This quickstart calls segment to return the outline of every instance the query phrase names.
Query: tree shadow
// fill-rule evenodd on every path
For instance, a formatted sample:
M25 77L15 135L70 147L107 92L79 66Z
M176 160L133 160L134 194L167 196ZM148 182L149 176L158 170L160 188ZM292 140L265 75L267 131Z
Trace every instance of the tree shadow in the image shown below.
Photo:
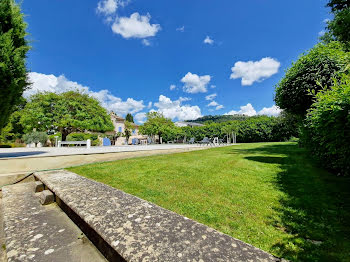
M284 258L296 261L350 261L350 179L345 177L339 177L317 167L317 163L311 159L306 151L293 144L277 144L273 145L264 145L251 149L234 149L229 153L240 154L249 154L243 158L265 164L277 164L282 171L277 174L274 185L285 194L280 200L280 207L275 208L279 216L270 218L270 223L277 228L288 233L290 237L281 240L273 246L273 250Z

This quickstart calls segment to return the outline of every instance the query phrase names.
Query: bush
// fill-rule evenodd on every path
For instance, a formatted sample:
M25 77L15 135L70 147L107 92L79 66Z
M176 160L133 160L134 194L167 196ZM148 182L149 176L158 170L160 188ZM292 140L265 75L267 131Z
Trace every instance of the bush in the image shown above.
M46 144L48 137L46 133L45 132L41 132L33 131L33 132L26 134L23 137L24 142L27 144L35 143L35 148L39 142L44 146Z
M314 98L310 93L316 94L318 91L322 90L322 86L330 87L333 82L333 78L337 76L338 72L344 72L350 60L350 53L344 52L344 46L338 42L332 42L327 45L322 44L318 44L307 53L302 55L286 72L285 76L281 80L276 87L275 101L278 106L286 111L300 116L304 118L308 110L314 102Z
M350 75L346 76L344 75L341 81L336 81L331 89L319 92L316 96L316 101L308 112L303 130L302 142L320 162L324 167L331 169L344 175L350 175Z
M3 144L5 145L0 145L0 148L12 148L12 146L10 145Z
M67 141L84 141L88 139L92 140L91 141L91 145L94 146L99 145L100 142L98 138L99 136L98 134L82 133L72 133L67 136Z
M237 136L237 142L245 143L254 142L271 142L286 141L293 136L298 136L298 131L296 118L292 115L283 113L281 116L277 117L260 116L248 117L243 120L237 120L220 123L212 123L197 127L183 127L182 132L186 135L187 139L194 137L197 141L201 140L205 137L218 137L222 139L226 138L227 133L235 132Z

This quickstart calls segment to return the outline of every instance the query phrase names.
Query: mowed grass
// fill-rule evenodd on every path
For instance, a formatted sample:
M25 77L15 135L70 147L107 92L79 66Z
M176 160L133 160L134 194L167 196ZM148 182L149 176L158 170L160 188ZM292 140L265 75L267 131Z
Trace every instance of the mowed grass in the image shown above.
M163 207L193 219L278 256L294 261L350 261L350 179L335 176L319 168L296 143L254 143L183 153L137 158L75 167L68 169L81 175L101 182L157 204Z

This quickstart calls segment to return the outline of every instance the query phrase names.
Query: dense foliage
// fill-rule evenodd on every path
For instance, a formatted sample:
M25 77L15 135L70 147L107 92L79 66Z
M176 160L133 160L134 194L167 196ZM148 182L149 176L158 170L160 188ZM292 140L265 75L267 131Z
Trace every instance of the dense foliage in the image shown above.
M308 113L306 119L302 139L303 143L311 150L312 154L318 158L323 165L340 173L348 175L350 174L350 75L344 75L341 81L336 81L334 85L330 89L319 92L316 96L317 100Z
M23 15L21 14L19 5L13 0L1 0L0 3L0 131L6 125L11 114L15 106L19 103L22 93L28 87L27 76L27 71L25 62L26 54L29 49L28 43L25 38L27 25L23 22Z
M146 135L152 136L157 135L164 138L170 132L172 132L172 129L175 129L175 126L171 119L165 118L161 113L155 112L151 112L147 113L147 120L144 124L144 125L140 126L140 133Z
M225 122L235 120L243 120L247 118L249 116L236 114L237 115L209 115L201 117L195 120L188 120L187 122L205 123L206 122Z
M344 51L343 45L337 42L332 42L327 45L322 44L318 44L308 52L304 54L287 70L285 75L276 87L275 102L280 108L300 116L305 116L307 109L309 109L314 101L313 94L315 94L322 89L323 86L331 86L334 77L337 77L338 72L344 71L350 60L350 54Z
M59 131L62 135L62 140L65 141L68 134L75 132L82 132L87 130L92 131L103 132L113 130L114 128L109 115L105 109L101 106L97 100L87 95L72 91L71 91L60 94L52 93L40 93L32 96L21 113L21 119L20 121L27 132L35 128L39 131L47 131L45 132Z
M72 133L68 135L67 138L68 141L85 141L89 139L91 140L91 145L94 146L99 145L99 136L98 134L84 133Z
M132 114L128 113L125 118L125 120L129 122L134 123L134 120Z
M220 123L210 123L200 127L183 127L182 131L187 138L194 137L197 141L201 140L205 137L218 137L225 140L230 133L233 132L237 134L237 142L245 143L250 142L261 142L284 141L288 140L290 137L298 135L298 128L295 119L285 116L276 117L260 116L255 116L244 119L244 121L238 120Z
M34 131L33 132L26 134L23 137L24 142L27 144L28 144L34 143L36 148L38 143L42 143L40 144L45 145L48 139L46 132L42 132Z
M342 42L349 51L350 47L350 8L347 8L336 13L334 19L328 23L328 27L329 32L335 41L336 40Z

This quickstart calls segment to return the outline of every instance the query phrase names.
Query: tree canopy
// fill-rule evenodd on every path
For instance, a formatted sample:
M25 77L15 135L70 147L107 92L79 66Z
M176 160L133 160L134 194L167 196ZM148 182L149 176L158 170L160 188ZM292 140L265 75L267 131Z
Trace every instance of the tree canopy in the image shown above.
M144 124L144 125L140 127L140 131L142 134L149 135L158 135L160 138L164 132L170 128L175 128L175 126L173 122L169 118L165 118L161 113L155 112L151 112L147 113L147 120Z
M82 132L86 130L101 132L110 131L114 129L111 119L106 110L101 106L97 100L91 97L86 94L82 94L78 92L70 91L61 94L51 93L39 93L32 96L21 113L21 122L26 132L29 132L35 128L39 131L59 131L62 135L62 139L64 142L68 134L79 131Z
M350 58L350 54L344 51L343 46L338 42L332 42L326 45L322 44L318 44L308 52L304 54L287 70L285 75L277 85L276 87L275 102L280 108L297 115L304 116L314 101L313 95L320 91L325 86L330 87L333 82L333 78L337 77L339 72L344 72L349 64Z
M23 92L28 87L26 63L25 64L26 54L30 48L26 39L25 40L27 26L23 19L19 5L13 0L1 0L0 3L0 130L5 126L14 108L19 102Z
M129 122L134 123L134 120L132 114L128 113L126 116L125 120Z

